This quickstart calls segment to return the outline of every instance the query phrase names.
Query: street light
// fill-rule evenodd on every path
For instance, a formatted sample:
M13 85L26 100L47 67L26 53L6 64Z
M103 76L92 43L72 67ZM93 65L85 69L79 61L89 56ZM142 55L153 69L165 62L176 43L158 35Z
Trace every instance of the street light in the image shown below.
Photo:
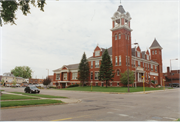
M171 60L178 60L178 58L174 59L170 59L170 67L171 73L170 71L171 75L171 87L173 87L172 82L172 69L171 64Z
M48 70L48 77L49 75L49 69L45 69Z
M129 87L129 63L128 50L128 43L126 47L127 47L127 67L128 75L127 73L128 81L128 92L130 92ZM134 43L131 45L137 45L139 43Z

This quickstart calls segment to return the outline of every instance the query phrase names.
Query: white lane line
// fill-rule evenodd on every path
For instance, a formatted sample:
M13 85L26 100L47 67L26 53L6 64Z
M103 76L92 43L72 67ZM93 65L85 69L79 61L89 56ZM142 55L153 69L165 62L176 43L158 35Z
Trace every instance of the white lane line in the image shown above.
M163 118L172 120L176 120L176 118L164 117Z
M121 116L128 116L130 115L122 114L118 114Z
M156 120L145 120L148 121L158 121Z

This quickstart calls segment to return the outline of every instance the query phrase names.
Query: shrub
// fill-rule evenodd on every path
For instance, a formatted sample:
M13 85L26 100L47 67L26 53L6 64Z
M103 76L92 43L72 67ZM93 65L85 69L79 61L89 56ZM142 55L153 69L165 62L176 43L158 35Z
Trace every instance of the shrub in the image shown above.
M79 85L80 84L76 84L68 86L68 88L71 87L78 87Z
M56 89L57 87L52 86L48 87L51 88Z
M155 81L153 80L154 81L150 81L155 84Z

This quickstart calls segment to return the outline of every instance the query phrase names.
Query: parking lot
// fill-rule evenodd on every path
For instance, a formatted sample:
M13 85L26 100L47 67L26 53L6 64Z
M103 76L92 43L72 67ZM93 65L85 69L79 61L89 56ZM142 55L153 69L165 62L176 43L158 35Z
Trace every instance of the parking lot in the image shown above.
M51 120L60 121L64 120L73 121L154 121L152 120L161 121L171 121L180 118L179 96L180 89L173 89L157 91L145 94L141 93L114 94L101 93L97 92L89 92L73 91L57 90L45 89L41 89L41 94L53 95L60 96L64 96L68 97L72 99L79 99L81 102L69 104L44 106L34 107L14 108L10 109L1 109L1 120L6 121L53 121ZM23 92L24 88L1 88L6 91L13 92Z

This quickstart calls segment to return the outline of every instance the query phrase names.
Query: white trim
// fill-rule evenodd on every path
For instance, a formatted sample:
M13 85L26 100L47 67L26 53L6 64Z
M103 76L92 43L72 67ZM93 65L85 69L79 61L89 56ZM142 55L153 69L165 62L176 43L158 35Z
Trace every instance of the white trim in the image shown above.
M150 72L150 75L157 76L158 76L158 73L152 72Z
M73 72L78 72L78 70L70 70L70 72L75 73Z
M56 81L59 83L67 83L71 81L69 81Z

